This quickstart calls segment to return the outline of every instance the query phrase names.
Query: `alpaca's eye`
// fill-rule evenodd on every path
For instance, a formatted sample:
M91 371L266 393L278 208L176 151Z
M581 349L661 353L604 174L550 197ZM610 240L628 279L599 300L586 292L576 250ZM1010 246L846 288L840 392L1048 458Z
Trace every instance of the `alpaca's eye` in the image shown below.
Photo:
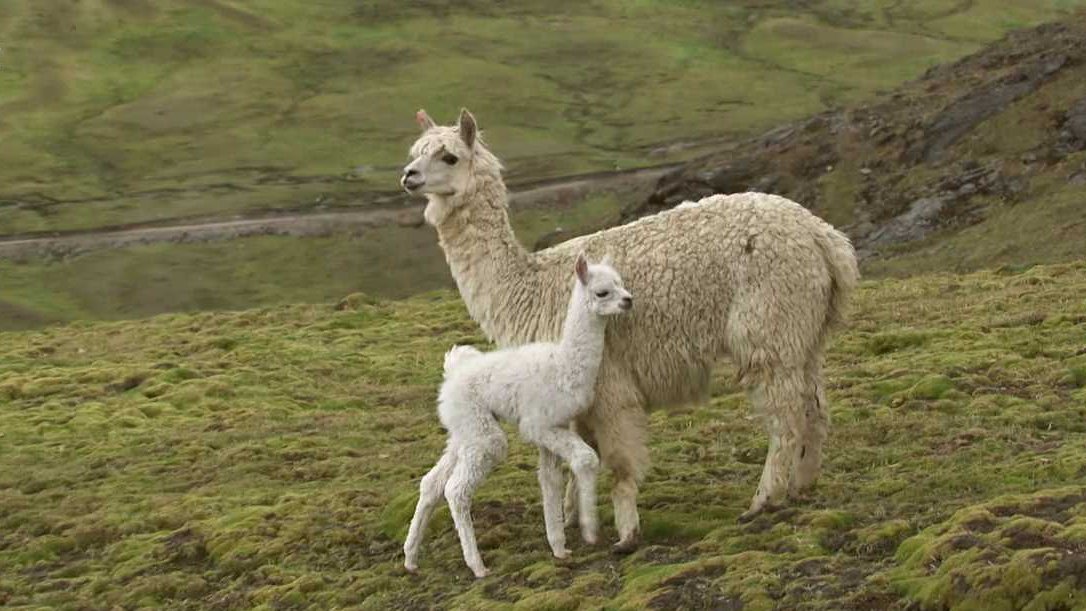
M597 297L601 298L605 298L609 295L609 291L603 290L605 291L599 291L595 293Z
M450 153L445 153L441 158L443 162L449 165L455 165L458 161L458 157Z

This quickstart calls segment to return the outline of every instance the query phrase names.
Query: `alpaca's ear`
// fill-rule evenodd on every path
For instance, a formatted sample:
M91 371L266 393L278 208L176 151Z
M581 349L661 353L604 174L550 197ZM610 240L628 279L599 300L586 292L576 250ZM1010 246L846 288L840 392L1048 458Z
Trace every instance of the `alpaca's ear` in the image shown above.
M466 108L462 108L459 118L459 133L461 138L469 148L473 147L476 139L477 131L477 125L474 117Z
M579 254L575 264L575 271L578 279L582 285L587 285L588 281L588 266L583 254Z
M424 109L419 109L416 114L416 120L421 130L424 132L436 126L436 122L432 119Z

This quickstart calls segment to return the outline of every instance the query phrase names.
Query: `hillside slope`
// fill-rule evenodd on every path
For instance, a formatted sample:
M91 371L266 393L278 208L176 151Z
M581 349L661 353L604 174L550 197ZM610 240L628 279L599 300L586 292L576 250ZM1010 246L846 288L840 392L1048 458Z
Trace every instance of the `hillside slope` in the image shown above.
M837 104L859 100L914 76L933 64L959 57L1011 29L1053 19L1084 0L944 0L904 5L896 0L745 1L724 3L681 0L599 0L555 6L536 0L450 2L446 0L338 2L195 0L8 0L0 10L0 234L91 228L118 224L332 204L365 205L379 192L392 191L418 106L447 121L463 104L476 110L516 180L624 167L688 155L706 138L748 133Z
M433 409L442 353L453 342L481 342L454 293L437 293L389 303L354 295L337 306L298 306L230 313L171 315L134 322L85 324L0 336L0 605L13 608L166 607L181 609L421 608L583 608L862 609L944 609L1081 608L1086 600L1086 357L1082 341L1086 320L1086 262L1048 267L867 282L858 290L851 329L832 344L827 373L833 418L825 475L811 502L741 525L736 522L758 477L767 441L727 368L716 373L709 404L651 416L652 466L641 497L645 547L626 559L574 542L572 562L554 563L545 547L532 450L514 442L510 458L482 488L474 511L482 550L495 575L476 583L465 568L445 509L438 514L425 548L420 577L407 576L399 568L400 545L415 501L417 483L445 442ZM604 538L614 538L609 507L603 507Z
M769 190L793 197L849 233L871 272L902 273L942 270L968 270L1010 263L1052 262L1086 257L1086 107L1086 12L1010 35L971 56L927 71L920 79L905 84L869 104L823 113L802 121L781 126L757 138L736 142L663 177L648 201L628 211L627 218L645 214L714 192Z

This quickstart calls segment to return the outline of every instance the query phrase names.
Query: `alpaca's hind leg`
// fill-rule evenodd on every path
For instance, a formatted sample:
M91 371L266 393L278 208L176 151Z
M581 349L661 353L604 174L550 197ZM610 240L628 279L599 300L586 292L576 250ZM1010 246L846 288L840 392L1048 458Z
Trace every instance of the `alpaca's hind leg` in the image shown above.
M750 399L765 420L769 435L769 447L759 486L748 511L740 516L740 521L747 521L764 511L780 504L787 493L804 426L804 376L801 370L786 369L782 370L767 370L750 392Z
M561 460L559 456L544 447L539 446L539 469L538 476L541 490L547 539L555 558L564 559L570 557L570 552L567 548L562 515L562 483Z
M456 461L456 455L452 448L447 448L433 468L422 478L420 486L420 495L404 546L405 561L404 566L410 572L417 570L418 553L429 519L440 500L445 486L449 479Z
M813 486L819 477L821 469L823 444L828 434L829 422L828 404L824 394L822 378L822 359L820 354L808 362L805 372L804 413L804 425L803 432L797 451L794 472L791 479L788 493L790 497L797 498L801 497L803 492Z
M465 561L478 579L484 577L490 573L482 561L477 545L471 512L471 500L475 491L491 470L496 462L493 455L484 449L469 446L459 448L457 460L450 478L445 487L445 495L460 540Z
M567 483L565 494L564 504L565 526L571 526L577 522L578 517L577 506L579 496L575 477L571 475ZM571 428L598 454L598 445L594 436L589 428L585 426L578 425L574 423Z
M649 463L646 442L647 417L643 405L637 398L632 384L615 381L601 385L597 393L597 403L579 422L594 434L598 447L600 459L613 473L612 499L615 523L619 539L612 549L617 553L629 553L638 548L640 529L637 505L638 485Z

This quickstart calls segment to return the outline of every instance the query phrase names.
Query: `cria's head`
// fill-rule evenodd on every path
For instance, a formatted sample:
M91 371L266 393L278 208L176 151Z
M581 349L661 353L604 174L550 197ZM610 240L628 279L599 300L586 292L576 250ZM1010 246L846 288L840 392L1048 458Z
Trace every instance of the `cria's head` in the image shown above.
M625 288L622 279L606 257L599 264L589 264L582 253L575 262L574 270L577 281L584 290L586 300L591 311L600 316L607 316L621 314L630 310L633 304L632 294Z
M406 191L412 194L450 198L464 192L470 185L475 176L485 174L500 178L501 163L483 146L475 118L467 109L462 109L457 124L453 126L439 126L423 109L416 112L416 121L423 134L412 145L409 156L411 160L404 168L401 184Z

